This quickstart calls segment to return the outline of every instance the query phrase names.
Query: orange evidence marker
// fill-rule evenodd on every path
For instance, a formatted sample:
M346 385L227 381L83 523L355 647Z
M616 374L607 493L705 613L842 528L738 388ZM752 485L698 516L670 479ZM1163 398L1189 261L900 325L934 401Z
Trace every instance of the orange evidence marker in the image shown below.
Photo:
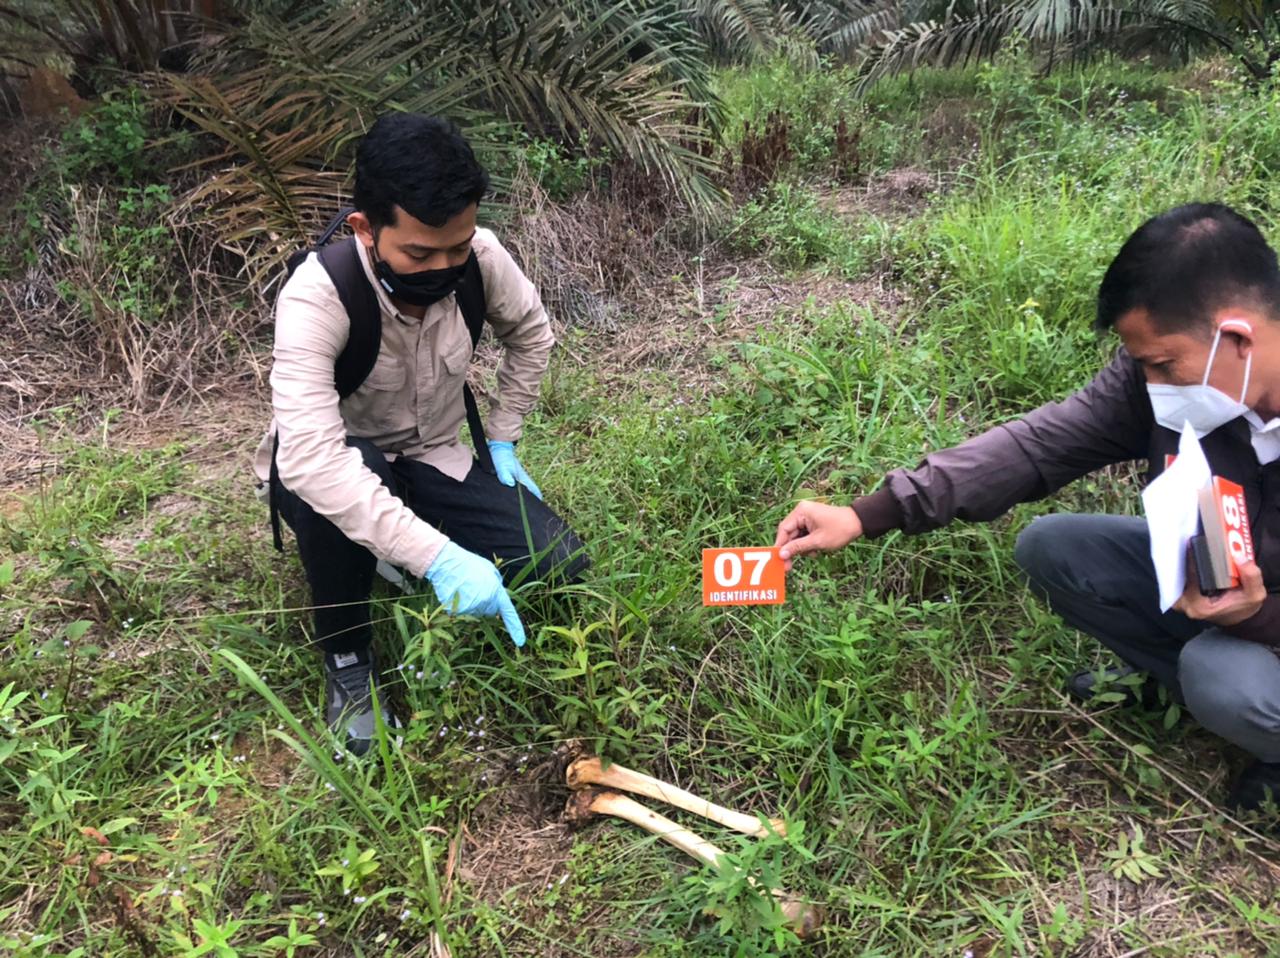
M785 568L777 548L725 548L721 549L703 549L702 564L703 606L771 605L784 604L786 595Z

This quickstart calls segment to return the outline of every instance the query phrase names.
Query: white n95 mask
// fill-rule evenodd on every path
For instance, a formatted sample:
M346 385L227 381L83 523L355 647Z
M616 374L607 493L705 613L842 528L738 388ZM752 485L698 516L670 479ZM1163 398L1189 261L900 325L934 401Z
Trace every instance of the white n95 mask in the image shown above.
M1250 411L1243 401L1247 392L1251 371L1252 351L1246 358L1244 380L1238 401L1207 383L1224 328L1233 327L1252 333L1251 326L1243 320L1231 319L1225 321L1217 328L1201 384L1188 385L1147 384L1146 388L1151 402L1156 423L1177 432L1182 432L1184 423L1190 423L1198 439Z

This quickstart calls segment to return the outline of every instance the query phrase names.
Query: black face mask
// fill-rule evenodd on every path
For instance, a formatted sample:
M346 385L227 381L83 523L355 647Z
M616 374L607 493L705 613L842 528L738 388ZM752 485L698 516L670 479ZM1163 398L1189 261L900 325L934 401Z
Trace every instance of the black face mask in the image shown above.
M392 297L403 302L418 306L427 307L446 297L455 290L462 278L466 263L440 269L416 271L411 273L398 273L392 270L387 263L378 256L375 245L373 252L375 274L385 291Z

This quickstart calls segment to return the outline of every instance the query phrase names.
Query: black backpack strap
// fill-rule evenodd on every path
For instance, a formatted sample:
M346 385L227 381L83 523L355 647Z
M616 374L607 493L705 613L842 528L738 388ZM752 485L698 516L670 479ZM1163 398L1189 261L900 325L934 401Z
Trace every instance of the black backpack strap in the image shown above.
M328 222L313 246L301 248L290 254L286 260L285 280L289 279L310 253L317 252L329 242L337 231L345 222L348 215L355 211L355 207L344 207Z
M334 244L326 245L351 210L343 210L329 223L314 250L334 285L349 320L348 340L335 362L335 387L341 399L349 396L364 382L376 362L381 343L381 314L376 294L363 269L355 236ZM277 550L283 551L277 493L279 482L276 461L279 442L278 432L273 443L268 495L274 544Z
M477 257L473 249L464 267L463 276L455 292L456 300L471 338L473 352L483 332L486 310L484 284ZM496 472L488 447L477 403L469 384L464 379L463 396L467 421L476 456L482 468L491 474Z
M274 547L278 551L283 552L283 544L279 509L278 490L280 485L276 458L279 445L278 431L272 438L272 450L268 486L268 495L273 542Z
M357 210L354 206L348 206L340 209L328 223L313 246L317 249L324 246L329 242L340 227L345 223L348 216Z
M335 361L335 386L340 398L346 399L365 381L377 360L381 339L381 313L376 293L361 264L356 237L351 237L338 243L320 248L318 257L333 283L349 319L348 341Z
M463 275L455 291L456 299L471 337L473 349L476 347L483 331L486 311L486 305L484 283L477 257L473 249L464 267Z

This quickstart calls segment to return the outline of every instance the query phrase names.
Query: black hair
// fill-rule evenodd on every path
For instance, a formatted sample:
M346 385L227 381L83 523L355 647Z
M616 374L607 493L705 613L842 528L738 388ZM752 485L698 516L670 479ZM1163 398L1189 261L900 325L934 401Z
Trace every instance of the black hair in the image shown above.
M395 205L429 226L438 227L470 205L479 203L487 191L490 180L455 123L445 119L413 113L393 112L378 118L357 146L353 204L366 215L375 230L395 222Z
M1185 332L1200 327L1209 332L1208 322L1215 311L1226 306L1247 304L1264 310L1271 316L1280 317L1280 271L1277 256L1255 224L1231 208L1218 203L1194 203L1173 208L1146 221L1127 239L1107 270L1099 287L1095 326L1100 332L1113 327L1117 320L1133 309L1143 308L1161 333Z

